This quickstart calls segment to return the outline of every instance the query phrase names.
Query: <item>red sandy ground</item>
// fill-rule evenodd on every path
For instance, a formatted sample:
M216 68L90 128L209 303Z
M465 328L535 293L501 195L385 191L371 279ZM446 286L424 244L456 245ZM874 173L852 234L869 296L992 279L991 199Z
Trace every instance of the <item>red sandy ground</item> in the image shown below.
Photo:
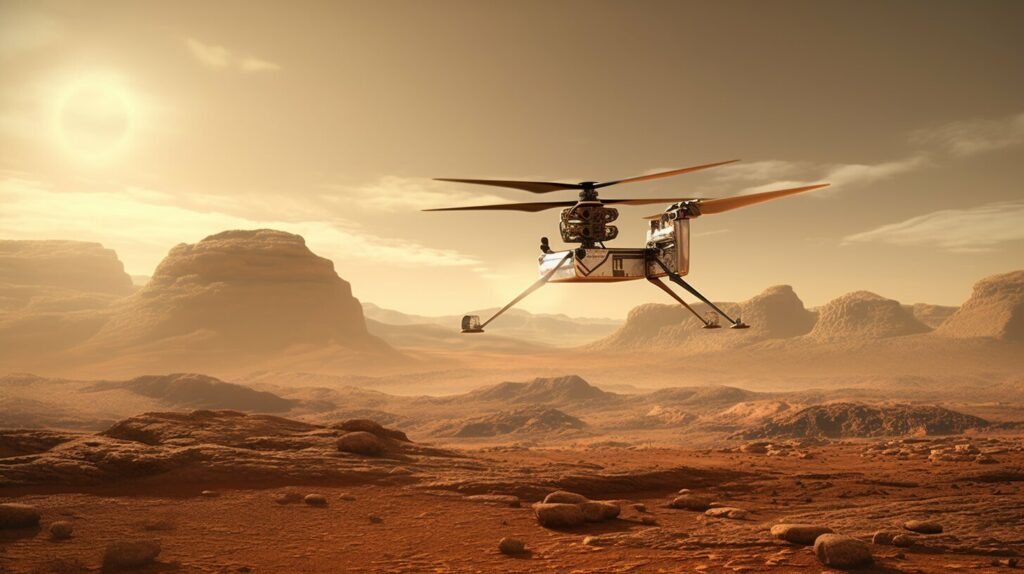
M674 492L640 492L607 496L645 504L658 526L641 525L642 514L626 506L620 519L562 532L539 527L527 500L520 509L471 501L454 492L425 489L423 485L342 487L325 485L262 489L237 489L228 484L199 486L137 484L80 492L47 493L25 489L4 492L0 501L34 504L44 512L41 531L0 531L0 572L98 572L105 544L116 539L159 538L163 548L158 563L145 572L694 572L817 572L828 570L817 562L810 548L772 540L766 529L784 517L803 516L845 533L868 538L873 531L893 527L908 518L930 517L944 524L947 533L933 538L922 536L916 548L871 546L877 563L866 572L1014 571L999 562L991 538L999 539L1002 548L1024 549L1024 496L1020 482L977 482L967 476L980 471L1021 469L1024 457L1019 451L1003 455L997 465L936 464L921 460L870 460L861 457L863 443L830 445L813 449L813 459L671 449L536 450L478 453L497 468L549 462L594 463L610 471L683 465L740 469L756 474L751 480L703 489L702 494L752 512L747 520L713 519L694 512L663 507ZM287 490L325 494L330 504L325 508L275 504L274 496ZM631 534L631 546L598 547L582 544L586 535ZM506 535L523 539L530 553L516 559L497 552L498 541ZM51 542L45 528L54 520L71 520L75 529L72 540ZM219 497L199 496L203 488L216 488Z

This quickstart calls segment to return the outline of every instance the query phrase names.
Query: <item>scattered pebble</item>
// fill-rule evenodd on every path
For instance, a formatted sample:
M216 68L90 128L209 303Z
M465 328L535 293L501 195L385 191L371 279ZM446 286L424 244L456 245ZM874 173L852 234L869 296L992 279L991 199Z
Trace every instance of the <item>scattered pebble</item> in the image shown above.
M325 507L329 504L325 496L318 494L307 494L303 499L304 503L310 506L321 507Z
M379 524L384 522L383 518L378 515L372 514L368 516L369 521L374 524Z
M914 545L915 543L914 537L906 534L898 534L892 538L892 544L897 547L904 548L908 548Z
M303 501L303 495L297 492L286 492L278 494L274 497L274 501L278 504L293 504L298 503Z
M706 511L705 515L710 517L736 519L745 519L748 515L748 511L734 507L722 506L720 507L712 508Z
M345 501L355 501L356 497L355 496L348 493L344 493L338 496L339 499Z
M872 538L872 543L878 545L892 545L894 537L901 533L894 531L883 530L875 532Z
M210 490L203 490L200 494L204 497L212 498L219 497L220 493L216 491Z
M910 531L925 534L935 534L942 533L943 529L942 525L936 522L917 520L910 520L903 523L903 528Z
M500 540L498 548L501 553L508 555L517 555L525 552L525 545L523 541L517 538L505 537Z
M704 512L710 508L710 503L705 499L688 494L684 494L673 499L669 506L673 508L691 510Z
M73 527L71 523L67 521L56 521L50 525L49 530L51 538L55 540L65 540L71 538L73 531Z

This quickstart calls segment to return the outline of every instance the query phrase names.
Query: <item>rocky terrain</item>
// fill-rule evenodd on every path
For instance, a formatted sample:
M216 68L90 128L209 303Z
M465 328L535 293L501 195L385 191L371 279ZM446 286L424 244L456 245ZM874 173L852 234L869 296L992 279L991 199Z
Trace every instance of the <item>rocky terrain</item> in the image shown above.
M609 445L583 451L565 446L448 450L410 441L403 433L363 419L316 425L279 417L224 411L149 413L121 421L101 433L7 432L0 435L0 570L12 572L73 572L114 568L147 571L277 571L334 572L509 571L644 572L677 571L788 571L866 565L878 572L945 572L965 569L998 571L1017 565L1024 546L1019 516L1024 510L1024 451L1019 436L1000 434L834 442L824 438L745 443L727 449L641 448Z
M917 435L921 436L958 434L987 427L989 422L981 418L933 406L914 406L908 405L878 406L850 403L832 403L825 405L811 406L794 413L776 417L762 425L738 434L742 438L791 438L814 437L840 438Z

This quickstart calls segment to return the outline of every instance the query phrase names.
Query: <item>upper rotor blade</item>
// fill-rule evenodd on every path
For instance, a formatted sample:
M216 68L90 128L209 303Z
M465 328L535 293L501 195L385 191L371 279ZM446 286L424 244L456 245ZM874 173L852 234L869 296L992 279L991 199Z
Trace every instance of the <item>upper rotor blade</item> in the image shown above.
M701 215L715 214L775 199L828 187L829 183L793 188L718 199L701 200L698 206Z
M466 211L489 210L505 210L531 212L537 212L558 207L569 207L576 204L577 200L570 200L566 201L499 204L461 207L443 208L426 209L422 211Z
M702 215L714 214L787 196L823 188L831 185L827 183L788 189L765 192L754 194L717 199L703 198L697 200L699 210ZM649 220L659 219L664 213L660 213L642 217Z
M695 166L640 176L618 180L603 182L594 185L594 188L601 188L617 184L644 181L664 178L711 168L739 161L739 159Z
M448 178L435 178L436 181L441 181L465 183L493 186L510 188L523 190L535 193L544 193L572 189L583 189L579 184L547 182L504 180L464 179Z
M642 205L662 203L669 204L682 201L693 201L698 198L687 197L689 198L661 198L639 199L600 199L601 203L610 204L635 205Z

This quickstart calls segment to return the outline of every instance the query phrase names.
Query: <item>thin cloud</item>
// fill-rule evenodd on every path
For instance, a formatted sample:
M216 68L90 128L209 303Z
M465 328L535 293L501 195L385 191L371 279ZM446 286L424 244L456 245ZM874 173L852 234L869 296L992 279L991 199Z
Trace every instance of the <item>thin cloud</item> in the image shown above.
M842 243L882 243L901 246L934 246L951 252L964 253L992 251L1008 242L1024 240L1024 201L992 203L972 208L941 210L845 237Z
M276 71L281 69L281 65L250 55L238 55L231 50L223 46L203 42L194 38L185 38L184 43L189 53L199 62L205 66L216 69L233 69L248 73Z
M804 173L820 172L821 176L814 179L785 179L746 188L740 193L748 194L807 185L822 182L827 182L833 185L826 192L845 186L858 185L876 182L921 169L930 163L927 156L923 154L918 154L903 159L873 164L837 164L822 166L815 168L802 164L775 161L762 163L778 164L771 169L776 172L786 171L793 173L800 169Z
M989 119L958 121L934 128L915 132L911 135L911 142L920 145L937 145L956 156L971 156L1016 146L1024 143L1024 112L996 120Z
M166 203L166 194L135 188L117 192L57 193L41 183L21 178L10 177L0 181L0 236L11 238L67 238L100 242L117 250L130 272L148 274L172 245L185 241L194 241L226 229L274 228L302 235L313 250L335 261L360 261L406 268L429 267L471 267L483 265L479 259L454 250L433 248L414 242L380 237L336 222L312 221L286 221L242 217L214 211L190 209Z

